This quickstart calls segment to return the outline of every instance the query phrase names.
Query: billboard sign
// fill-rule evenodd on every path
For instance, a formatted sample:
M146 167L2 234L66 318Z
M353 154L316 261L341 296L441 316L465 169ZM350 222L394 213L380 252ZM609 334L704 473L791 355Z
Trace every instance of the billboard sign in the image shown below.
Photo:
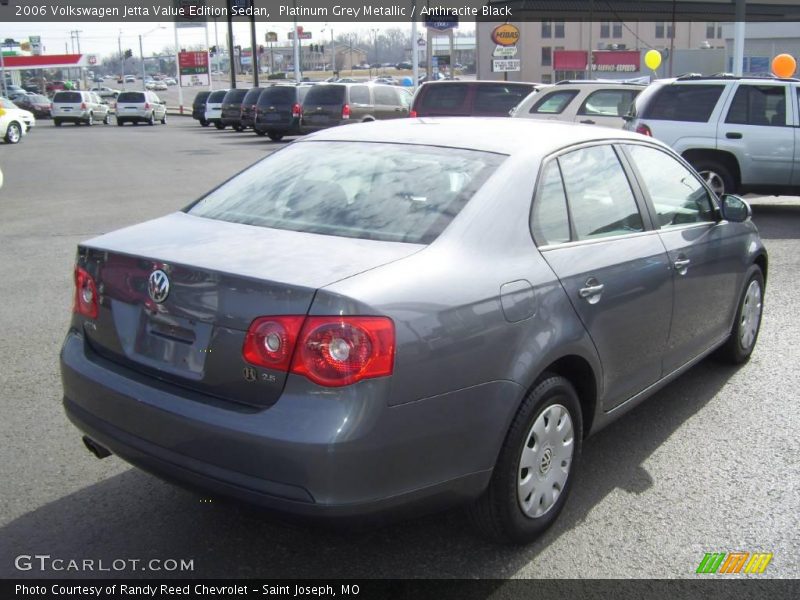
M209 61L207 52L179 52L180 85L184 87L201 86L209 86Z
M492 59L492 72L517 72L521 70L521 63L520 59Z

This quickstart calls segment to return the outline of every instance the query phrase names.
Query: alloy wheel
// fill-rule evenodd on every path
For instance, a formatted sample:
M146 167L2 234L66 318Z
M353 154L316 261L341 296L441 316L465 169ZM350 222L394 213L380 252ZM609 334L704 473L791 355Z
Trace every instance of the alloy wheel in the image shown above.
M720 198L725 192L725 188L724 181L720 175L720 174L710 170L705 170L698 172L701 176L716 195Z
M758 281L754 280L750 283L744 296L739 327L739 339L741 347L745 350L749 350L754 343L759 329L762 310L762 296L761 287Z

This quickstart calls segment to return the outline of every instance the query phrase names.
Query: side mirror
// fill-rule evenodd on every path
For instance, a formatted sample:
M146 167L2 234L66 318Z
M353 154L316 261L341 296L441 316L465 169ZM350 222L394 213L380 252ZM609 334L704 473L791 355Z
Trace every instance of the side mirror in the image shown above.
M728 194L724 194L720 199L722 216L727 220L733 222L743 222L752 217L752 210L749 204L744 200L736 195Z

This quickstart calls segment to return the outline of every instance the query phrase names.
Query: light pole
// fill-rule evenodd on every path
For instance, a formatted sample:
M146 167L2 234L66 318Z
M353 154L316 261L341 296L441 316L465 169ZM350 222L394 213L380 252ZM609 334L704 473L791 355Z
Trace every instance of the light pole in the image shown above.
M145 81L146 73L143 52L143 45L142 41L144 37L156 31L161 29L165 29L165 27L160 25L159 26L143 34L139 34L140 58L141 62L142 76L142 80L143 90L146 90L146 86Z
M373 28L370 30L373 34L374 39L375 55L375 63L377 64L376 71L376 75L378 75L378 69L380 69L380 64L378 52L378 34L379 30L377 28Z
M124 86L125 57L122 52L121 47L121 40L122 30L119 30L118 43L118 48L120 57L121 67L120 78Z
M335 78L336 74L336 56L335 47L334 32L332 27L329 27L326 23L326 27L322 29L323 35L326 31L326 29L330 29L331 39L331 64L332 74ZM324 54L323 56L323 63L324 61Z

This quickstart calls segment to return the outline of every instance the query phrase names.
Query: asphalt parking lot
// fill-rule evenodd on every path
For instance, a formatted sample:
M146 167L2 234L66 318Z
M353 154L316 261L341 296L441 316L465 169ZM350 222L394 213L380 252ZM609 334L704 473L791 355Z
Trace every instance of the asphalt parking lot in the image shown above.
M62 411L57 355L67 327L72 301L72 268L76 244L90 237L178 209L234 173L283 145L252 134L203 128L187 118L171 117L168 126L65 126L57 129L45 120L17 146L0 146L0 163L6 182L0 193L0 282L0 404L4 412L0 425L0 477L3 499L0 506L0 577L58 577L64 572L17 571L13 562L19 554L45 554L66 559L193 559L194 572L168 574L199 577L534 578L692 578L705 552L773 552L767 577L799 578L800 402L800 321L797 316L796 276L800 271L800 198L753 198L755 218L771 256L763 325L753 360L739 370L706 360L586 443L581 468L565 511L542 539L527 547L500 547L475 536L460 510L411 521L353 531L286 522L247 506L205 498L160 481L113 457L100 462L88 453ZM153 577L153 573L120 571L102 575ZM98 576L90 571L69 576Z

